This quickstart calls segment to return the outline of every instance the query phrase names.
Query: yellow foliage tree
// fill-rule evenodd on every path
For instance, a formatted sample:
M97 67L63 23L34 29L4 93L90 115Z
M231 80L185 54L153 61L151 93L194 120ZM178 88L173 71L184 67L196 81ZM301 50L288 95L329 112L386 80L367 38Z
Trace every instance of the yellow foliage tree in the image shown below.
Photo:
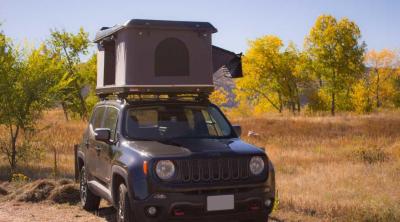
M362 79L354 85L353 90L353 92L351 96L351 100L354 107L354 110L358 113L366 113L372 111L372 97L371 99L372 94L371 89L369 86L369 82L363 79Z
M397 91L394 83L398 77L399 73L398 72L400 65L400 59L398 55L394 50L384 49L380 51L371 50L367 53L365 58L365 62L369 70L366 75L367 81L369 82L369 86L374 96L374 106L378 108L383 107L391 107L391 102Z
M219 106L223 106L227 104L229 99L228 98L228 93L225 89L221 87L213 91L209 98L211 102Z
M300 104L298 83L299 79L296 75L296 67L299 56L300 55L292 43L285 50L282 40L275 36L268 35L249 42L249 49L246 53L243 59L243 69L244 77L236 81L236 88L235 93L238 101L242 100L259 107L272 107L281 113L285 106L289 108L294 112L300 111Z
M320 84L320 88L330 94L330 102L331 114L335 115L336 110L340 102L339 99L347 99L353 85L358 79L364 71L363 58L366 45L360 42L361 38L361 32L358 26L353 22L345 18L338 20L334 17L329 15L321 15L315 23L309 34L306 38L304 47L312 63L317 80ZM347 103L341 103L342 105Z

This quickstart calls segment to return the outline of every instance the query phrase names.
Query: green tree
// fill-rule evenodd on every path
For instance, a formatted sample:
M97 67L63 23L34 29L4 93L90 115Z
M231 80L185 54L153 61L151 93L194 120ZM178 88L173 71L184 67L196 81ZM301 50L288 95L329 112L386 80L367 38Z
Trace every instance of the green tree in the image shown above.
M330 96L330 104L331 114L335 116L338 96L345 94L340 98L349 98L353 85L364 71L363 61L366 44L360 42L361 34L359 27L353 22L345 18L338 20L332 16L328 15L322 15L317 20L314 26L311 30L305 41L305 49L312 63L315 78L320 83L320 88L327 92Z
M91 112L94 106L98 101L98 97L95 92L97 81L96 83L97 63L97 55L95 54L90 57L90 58L87 62L77 65L77 73L79 73L81 79L80 84L84 86L84 89L85 93L84 94L86 107L89 114Z
M30 50L26 55L22 55L17 51L9 40L2 34L0 34L0 124L8 130L9 134L9 143L2 143L1 150L7 157L13 173L17 166L17 162L26 144L27 138L33 135L35 128L35 124L44 110L54 105L60 89L70 84L66 76L62 74L61 58L55 56L43 45L36 49ZM18 143L21 133L25 138L22 143Z
M297 64L300 55L292 43L285 49L282 40L275 36L265 36L249 42L250 47L243 59L243 65L244 77L236 81L237 88L235 92L238 99L249 100L253 105L257 105L263 107L267 103L281 113L284 107L289 107L293 112L300 111L299 90L298 86L300 77L296 71Z
M51 30L51 37L48 41L48 45L52 50L55 55L60 55L65 70L68 74L68 78L72 79L71 86L64 90L64 93L60 99L67 121L68 119L68 111L79 114L81 118L86 119L88 114L88 109L82 92L88 83L84 80L88 80L79 71L79 66L81 63L81 56L87 54L90 43L88 38L88 34L82 27L77 34L67 32L64 30Z

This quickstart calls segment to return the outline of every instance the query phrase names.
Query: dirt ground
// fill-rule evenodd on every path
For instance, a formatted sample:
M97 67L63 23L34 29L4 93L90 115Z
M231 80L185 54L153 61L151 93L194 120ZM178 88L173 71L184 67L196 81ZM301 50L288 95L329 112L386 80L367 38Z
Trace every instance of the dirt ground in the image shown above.
M105 201L101 202L99 211L93 212L88 212L83 210L80 206L78 185L69 179L51 180L53 179L43 179L30 182L5 182L0 181L0 222L26 222L24 221L51 222L55 221L60 222L84 222L88 221L92 222L115 222L115 209ZM283 208L271 214L270 221L320 221L320 219L310 217L304 214L293 212L285 212Z
M0 202L0 222L24 222L28 221L37 222L51 222L55 221L62 222L114 222L115 211L112 207L104 206L99 209L99 211L91 213L83 210L77 205L59 204L47 203L49 202L41 203L30 203L14 201L8 201L4 202ZM321 221L321 219L307 216L293 212L288 212L280 211L275 213L271 216L270 221L280 222L287 221Z
M97 222L114 221L114 211L111 207L101 208L98 212L92 213L87 212L83 210L78 206L74 205L63 204L41 203L31 203L12 201L5 202L0 202L0 222L24 222L28 221L37 222L51 222L55 221L62 222Z

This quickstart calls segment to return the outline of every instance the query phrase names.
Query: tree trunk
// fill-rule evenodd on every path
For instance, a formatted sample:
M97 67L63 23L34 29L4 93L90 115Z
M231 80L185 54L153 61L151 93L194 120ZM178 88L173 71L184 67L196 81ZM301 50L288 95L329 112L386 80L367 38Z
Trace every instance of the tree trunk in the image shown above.
M301 99L297 98L297 111L300 115L301 109L301 107L300 100Z
M66 121L70 121L69 120L67 109L65 103L66 102L62 102L61 104L64 114Z
M82 113L82 118L85 120L87 120L87 110L85 101L82 95L81 94L81 89L80 89L78 84L75 81L75 87L78 93L78 99L79 97Z
M11 175L14 174L15 171L17 167L17 162L16 158L17 154L16 145L17 139L19 132L19 127L17 126L14 133L12 126L10 124L10 128L11 144L11 165L10 163L11 171Z
M53 149L54 155L54 178L57 179L58 177L58 165L57 156L57 152L56 148Z
M11 175L14 174L14 173L16 169L16 145L14 141L13 140L12 145L11 161Z
M293 101L291 101L291 109L293 114L297 113L296 112L296 103Z
M255 92L258 93L270 103L275 109L279 111L281 110L279 106L272 101L267 95L262 92L258 90L254 89Z
M331 100L332 98L331 103L331 115L334 116L335 116L335 92L332 92L332 96Z
M279 113L282 113L283 109L283 104L282 97L280 93L278 93L279 103Z
M378 109L381 105L379 93L380 87L380 76L378 70L376 69L377 74L377 78L376 91L376 105Z

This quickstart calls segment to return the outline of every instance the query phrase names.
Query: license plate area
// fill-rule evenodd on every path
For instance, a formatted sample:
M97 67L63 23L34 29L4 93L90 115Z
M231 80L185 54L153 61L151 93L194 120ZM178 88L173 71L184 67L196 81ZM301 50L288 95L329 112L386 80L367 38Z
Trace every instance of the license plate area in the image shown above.
M218 195L216 196L207 196L207 211L214 211L233 210L234 208L234 195Z

